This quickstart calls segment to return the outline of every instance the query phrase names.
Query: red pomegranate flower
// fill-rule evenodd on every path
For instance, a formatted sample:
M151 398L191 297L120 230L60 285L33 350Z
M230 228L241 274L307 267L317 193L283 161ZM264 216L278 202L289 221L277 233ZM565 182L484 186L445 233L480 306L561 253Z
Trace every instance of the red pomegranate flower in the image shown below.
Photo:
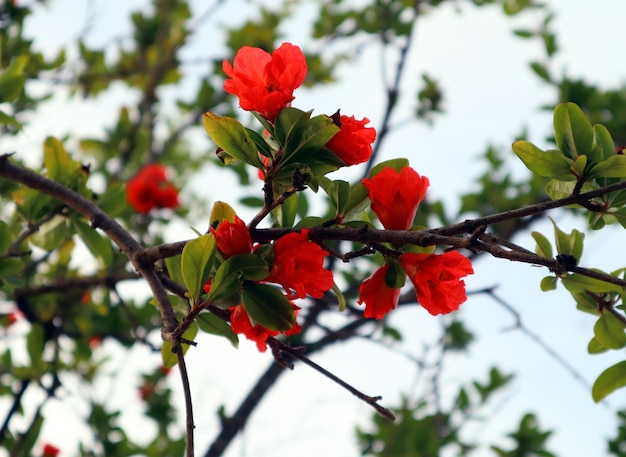
M440 255L436 254L425 254L405 253L399 259L400 263L414 285L418 301L431 315L446 314L456 310L467 299L464 282L461 278L473 273L473 269L469 259L456 251L451 251Z
M253 324L243 305L238 305L230 308L230 318L232 331L237 334L243 334L248 340L255 341L259 352L265 352L267 348L266 343L269 336L276 336L281 332L268 329L258 324ZM293 327L286 331L282 332L286 336L295 335L301 331L301 328L296 322ZM292 303L293 310L296 316L299 308Z
M391 167L387 167L370 179L363 179L363 183L368 190L372 209L387 230L407 230L412 226L419 203L423 200L429 184L428 178L419 175L416 171L409 167L403 167L399 173Z
M42 453L42 457L54 457L58 456L60 452L59 448L53 445L49 444L45 444Z
M287 292L289 299L304 298L308 295L315 298L321 298L325 292L333 287L333 273L323 267L325 256L329 254L317 244L310 241L308 236L309 230L304 229L300 233L292 232L277 240L274 246L274 257L270 274L266 281L282 285Z
M367 161L370 157L372 153L372 144L376 138L376 130L371 127L364 127L370 122L368 118L364 118L361 120L356 120L354 116L341 115L341 116L334 115L333 118L340 129L325 146L332 151L344 161L348 166L362 163Z
M368 318L381 319L390 311L398 306L401 289L397 288L391 288L386 282L385 278L389 267L385 264L374 272L371 276L364 280L360 287L360 294L358 302L360 304L365 303L364 317Z
M249 232L243 220L235 215L235 221L231 222L227 220L223 220L220 224L217 229L210 228L216 240L217 248L225 259L237 254L250 254L252 251L252 240Z
M137 175L128 182L126 190L128 204L141 214L145 214L155 208L175 208L179 205L178 198L178 191L167 179L165 168L161 165L157 164L151 164L143 167Z
M300 48L290 43L284 43L271 54L259 48L249 47L243 47L237 52L232 66L227 60L223 60L223 71L232 79L227 79L224 84L225 91L238 97L241 108L248 111L255 111L272 123L282 108L288 107L294 98L293 93L304 81L307 71L306 60Z

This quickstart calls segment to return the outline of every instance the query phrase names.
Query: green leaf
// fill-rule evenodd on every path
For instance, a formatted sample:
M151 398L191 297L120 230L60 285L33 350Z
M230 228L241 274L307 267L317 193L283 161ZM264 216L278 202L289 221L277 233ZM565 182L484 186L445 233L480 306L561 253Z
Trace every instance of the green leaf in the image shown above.
M188 242L183 249L181 260L181 270L183 281L189 292L191 301L193 307L197 303L212 264L215 255L216 247L216 242L214 237L210 232Z
M540 287L543 292L554 290L556 289L557 285L557 278L554 276L547 276L543 278L542 279L540 283Z
M565 181L554 179L549 181L546 187L546 193L552 200L556 200L564 198L571 196L576 185L576 181ZM581 188L581 192L584 193L595 189L586 181ZM578 207L578 205L571 205L568 207Z
M297 124L287 136L280 161L281 166L288 164L301 163L309 165L312 159L319 162L320 156L318 153L339 130L331 118L325 115L319 115ZM334 166L337 162L336 157L329 156L327 161L332 161Z
M310 119L312 111L306 112L293 107L289 107L280 111L280 112L275 121L274 134L277 141L284 147L296 127Z
M208 312L202 312L197 316L196 321L199 327L203 332L218 336L222 336L229 340L234 347L237 348L239 343L239 339L235 333L233 333L231 326L224 320L212 313Z
M184 284L184 281L182 273L181 263L181 259L182 255L176 255L178 256L168 257L164 259L167 270L168 276L175 282L180 284Z
M210 223L211 227L214 227L221 223L224 219L232 223L235 221L236 212L230 205L224 202L220 201L216 201L213 205L211 210L210 217Z
M236 120L232 118L220 116L210 112L203 114L203 124L207 132L216 145L225 151L231 156L243 162L259 168L262 164L259 159L256 144L249 136L248 131Z
M28 240L31 244L47 251L52 251L61 245L64 240L70 235L69 225L67 219L63 216L57 215L40 226L39 230L29 237Z
M557 252L557 254L572 255L572 247L570 241L570 236L560 229L552 218L549 218L553 225L554 229Z
M608 159L608 158L616 155L615 144L612 138L610 133L606 127L598 124L593 126L593 131L594 135L593 142L602 152L602 159Z
M557 105L554 112L554 125L555 139L559 150L569 158L574 159L580 155L584 155L588 154L592 147L593 141L593 129L591 124L585 114L576 104L570 102Z
M550 177L560 180L573 180L575 177L571 169L573 160L567 158L561 151L555 150L544 151L527 141L520 140L513 143L512 148L528 169L539 176Z
M603 371L596 380L592 387L592 398L597 403L619 388L626 386L626 361L621 361Z
M342 214L344 221L350 221L352 216L362 213L370 203L368 190L360 181L350 189L350 193Z
M551 77L548 69L544 64L535 61L530 63L530 66L534 73L538 76L543 80L547 82L551 82Z
M266 284L248 283L244 285L242 292L242 302L245 309L254 324L258 324L269 329L279 331L285 331L291 329L295 322L295 315L291 304L289 301L278 288Z
M12 126L16 129L21 130L22 126L22 124L13 116L11 116L0 110L0 125L10 125Z
M167 368L171 368L177 365L177 356L172 350L173 345L171 341L163 341L161 350L162 360L163 367ZM198 325L196 322L192 322L185 332L183 333L182 338L189 341L193 341L196 336L198 332ZM184 356L189 348L188 344L182 343L181 345L183 354Z
M119 215L127 208L126 195L126 186L123 184L115 184L108 187L105 192L98 196L97 202L99 207L110 216L114 217Z
M587 292L596 293L600 293L615 292L619 293L623 291L620 286L575 273L561 279L563 284L570 292L577 293Z
M262 258L254 254L239 254L229 258L222 263L219 267L212 282L211 289L207 299L212 302L216 302L233 294L240 288L243 280L259 281L265 279L269 276L269 266Z
M626 335L624 329L624 325L614 316L608 312L604 312L600 318L599 318L594 326L594 337L605 347L611 349L620 349L626 345Z
M44 165L49 174L50 179L63 183L67 182L69 177L76 169L78 164L71 159L61 141L53 137L47 137L44 143Z
M0 220L0 254L2 254L7 251L7 250L11 244L11 234L9 226L5 222Z
M615 178L626 177L626 155L614 155L592 167L587 175L588 179L598 178L602 177L607 178Z
M43 354L45 345L45 332L43 326L37 323L33 323L30 331L27 336L27 351L31 361L31 365L34 371L41 376L45 367L45 362L43 358Z
M109 239L103 236L97 231L81 220L77 218L72 218L72 224L77 232L89 250L100 263L101 267L104 268L110 265L113 259L113 253Z
M14 58L11 63L0 75L0 103L12 102L14 100L19 96L23 89L25 78L24 71L28 62L29 57L25 55Z
M21 272L24 267L24 265L22 261L18 259L14 258L5 258L0 260L0 280L7 277L16 275Z
M393 159L382 162L373 167L370 171L367 178L371 179L372 178L386 167L389 167L393 169L398 172L400 172L402 168L408 167L409 163L408 159L404 158L396 158L398 159Z
M594 336L595 337L592 337L588 344L587 349L589 354L597 354L602 353L607 351L608 349L602 345L598 339Z
M531 234L533 238L536 242L536 246L535 251L537 255L548 258L553 258L553 253L551 244L549 240L541 233L534 230Z

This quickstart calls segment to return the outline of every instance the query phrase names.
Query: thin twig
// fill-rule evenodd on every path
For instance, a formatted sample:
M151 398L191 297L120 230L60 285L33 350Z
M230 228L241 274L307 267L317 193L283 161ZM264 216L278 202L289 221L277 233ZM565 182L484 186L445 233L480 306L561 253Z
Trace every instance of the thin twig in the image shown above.
M345 389L361 400L374 408L382 416L392 421L395 421L395 415L388 409L377 403L383 398L379 396L374 397L366 395L334 374L314 362L303 353L303 347L295 348L270 336L267 343L276 347L279 352L288 354L291 357L304 363Z

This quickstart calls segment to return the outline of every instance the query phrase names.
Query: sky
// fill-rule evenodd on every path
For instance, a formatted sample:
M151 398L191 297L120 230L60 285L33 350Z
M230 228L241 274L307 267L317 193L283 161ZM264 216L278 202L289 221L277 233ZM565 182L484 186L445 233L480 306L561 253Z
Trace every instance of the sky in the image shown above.
M511 29L523 26L536 27L540 18L536 13L508 19L493 8L476 10L461 3L440 8L419 24L402 87L403 91L394 124L401 124L411 110L419 73L426 71L439 80L446 92L446 113L431 126L405 123L390 135L379 159L407 156L416 170L431 179L430 195L449 203L451 211L458 208L457 194L469 190L484 168L478 158L488 144L507 147L525 126L531 140L541 147L551 132L551 114L537 107L556 98L528 69L527 62L544 56L538 43L512 38ZM443 375L444 392L452 392L460 382L475 378L484 380L491 365L516 374L513 384L484 413L484 421L470 427L471 437L506 445L503 435L514 430L523 413L536 412L542 428L555 430L548 447L561 456L605 455L606 437L615 434L614 410L626 406L626 391L617 392L605 404L595 405L587 388L525 334L511 328L514 316L489 297L474 295L463 306L460 314L477 338L468 356L448 358ZM284 375L255 413L246 430L228 451L227 457L357 456L354 425L367 426L372 411L347 393L302 365ZM616 354L589 356L585 350L595 320L577 311L571 298L562 289L542 294L538 285L547 270L484 257L474 264L476 274L466 280L469 291L492 286L520 315L525 326L539 336L591 384L602 370L619 359ZM553 69L613 87L625 83L626 62L623 56L623 21L626 5L623 1L546 0L557 13L554 22L561 48ZM202 451L212 440L216 426L215 409L222 403L231 411L271 360L270 354L259 354L252 343L242 342L238 351L221 339L201 337L187 357L196 415L196 448ZM359 340L335 346L314 356L314 360L370 395L383 395L383 405L395 405L404 391L420 394L419 369L404 356L380 344ZM38 46L47 51L76 39L89 16L94 18L87 38L96 44L128 33L127 12L147 4L145 0L114 1L58 0L39 13L30 27ZM380 125L384 95L380 69L381 49L374 46L364 48L357 61L339 68L339 85L297 92L294 106L322 113L341 111L371 118L373 126ZM96 135L115 118L120 103L128 103L127 94L115 90L94 107L77 99L67 102L60 97L43 110L31 127L13 142L2 139L0 146L37 159L44 136L76 131ZM100 395L111 408L138 405L131 375L121 375L49 407L48 414L60 414L66 420L48 422L41 439L60 440L70 424L80 429L81 395ZM393 313L389 322L403 329L406 338L401 351L418 353L439 334L440 321L416 306ZM623 266L614 252L621 228L587 236L582 264L610 270ZM220 55L220 27L207 27L186 51L189 58ZM229 25L255 11L250 2L231 0L217 11L214 22ZM283 30L286 40L302 41L310 2ZM127 367L139 367L152 356L139 347L110 368L113 375ZM584 229L584 222L559 212L553 215L563 230ZM140 440L143 429L134 427L140 416L127 412L121 419ZM213 169L192 181L218 180L232 186L228 176L215 177ZM172 231L172 241L194 236L183 224ZM201 69L186 66L186 84L193 85ZM515 242L533 250L531 236L520 236ZM513 172L524 177L524 166L512 160ZM175 376L171 384L182 405L182 394ZM207 2L195 1L194 12L205 11ZM549 225L534 228L550 235ZM231 198L216 192L215 199ZM71 436L61 444L70 447Z

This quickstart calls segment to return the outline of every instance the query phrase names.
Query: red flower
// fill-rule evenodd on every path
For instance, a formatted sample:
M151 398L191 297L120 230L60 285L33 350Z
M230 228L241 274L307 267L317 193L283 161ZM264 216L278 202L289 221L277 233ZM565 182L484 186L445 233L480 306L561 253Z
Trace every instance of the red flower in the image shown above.
M370 157L372 153L372 144L376 138L376 129L364 126L370 122L368 118L364 118L361 120L356 120L354 116L341 115L338 120L336 115L333 117L340 129L325 146L332 151L349 166L359 164L367 161Z
M272 122L283 108L290 106L290 102L294 99L293 91L303 83L307 72L306 60L300 48L290 43L284 43L271 55L260 48L242 47L237 53L232 66L227 60L223 60L223 70L231 79L226 80L224 84L225 91L238 97L241 108L248 111L255 111L265 118Z
M252 251L252 240L249 232L243 220L235 215L235 221L231 222L225 219L219 225L217 229L210 228L216 240L217 248L225 259L237 254L250 254Z
M304 229L299 233L293 232L286 235L275 242L274 249L274 257L270 274L266 281L281 284L288 293L288 299L304 298L308 295L315 298L321 298L326 291L333 287L333 273L323 267L325 256L329 254L317 244L309 240L308 236L309 230Z
M128 182L127 187L127 201L138 213L144 214L155 208L174 208L178 206L178 190L167 180L165 168L158 164L151 164L143 167L137 175Z
M372 209L387 230L407 230L412 226L419 203L423 200L429 184L428 178L419 175L416 171L409 167L405 167L399 172L389 167L387 167L370 179L363 179L363 183L368 190Z
M268 329L258 324L253 325L248 314L242 305L238 305L230 308L230 318L232 331L237 334L242 334L248 339L256 342L257 347L260 352L266 352L266 341L269 336L276 336L281 332ZM301 328L296 322L292 328L282 333L286 336L290 336L300 332ZM292 303L292 306L296 315L299 308Z
M473 273L473 269L469 259L456 251L450 251L441 255L435 254L423 254L405 253L399 259L400 263L414 285L418 301L429 313L433 315L449 313L458 309L461 303L466 301L465 283L460 278Z
M49 444L45 444L42 453L42 457L54 457L58 456L60 452L59 448L53 445Z
M388 287L385 279L389 266L385 264L374 272L371 276L364 280L360 287L360 294L358 302L360 304L365 303L364 317L369 318L382 319L388 312L397 307L401 289Z

